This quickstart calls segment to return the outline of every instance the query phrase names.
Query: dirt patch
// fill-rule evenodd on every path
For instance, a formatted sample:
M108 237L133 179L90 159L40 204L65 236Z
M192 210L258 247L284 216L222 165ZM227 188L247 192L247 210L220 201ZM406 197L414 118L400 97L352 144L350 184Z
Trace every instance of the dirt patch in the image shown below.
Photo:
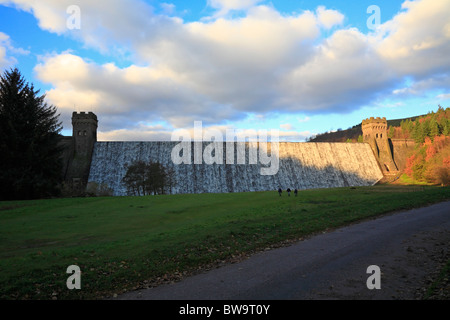
M419 299L423 299L428 289L437 278L443 267L450 257L449 253L450 233L443 231L430 234L426 232L422 232L405 241L403 251L395 254L395 259L396 263L392 270L391 276L385 281L390 288L395 291L391 298L404 300Z
M440 281L437 287L433 289L434 294L426 296L429 289L438 279L443 269L450 258L450 252L448 244L450 243L450 234L448 230L435 233L421 232L402 242L402 247L392 251L389 257L385 258L383 262L380 266L381 270L381 290L376 293L361 287L362 279L350 279L343 281L335 286L312 295L309 299L327 299L350 300L372 299L381 300L422 300L426 298L433 299L448 300L450 296L448 279L445 281Z

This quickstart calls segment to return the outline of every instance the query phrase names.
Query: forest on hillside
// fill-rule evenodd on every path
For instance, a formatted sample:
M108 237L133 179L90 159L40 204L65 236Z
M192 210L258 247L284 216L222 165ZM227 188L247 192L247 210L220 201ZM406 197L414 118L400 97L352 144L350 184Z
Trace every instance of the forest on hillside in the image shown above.
M398 126L389 126L388 133L388 138L399 139L414 139L418 143L424 143L427 137L433 140L434 137L443 135L446 136L450 135L450 108L445 109L440 106L436 112L431 112L426 115L418 117L414 120L408 119L402 120Z
M393 139L415 139L416 145L413 153L407 160L407 165L404 173L408 176L416 181L444 185L450 185L450 108L445 109L440 106L437 112L432 112L418 118L414 121L408 120L402 121L398 127L390 126L388 136Z
M450 185L450 108L445 109L439 105L437 112L430 112L425 115L410 118L393 120L388 120L388 137L392 139L414 139L416 143L413 153L407 158L407 165L404 173L413 181L426 183L444 185ZM327 132L308 139L309 142L363 142L362 135L361 124L345 130L340 129L335 132Z
M338 129L335 131L330 131L323 133L318 134L311 137L306 142L362 142L362 128L361 123L359 124L344 130L342 129ZM415 121L420 116L402 119L387 120L388 126L391 127L395 127L400 126L400 123L404 121Z

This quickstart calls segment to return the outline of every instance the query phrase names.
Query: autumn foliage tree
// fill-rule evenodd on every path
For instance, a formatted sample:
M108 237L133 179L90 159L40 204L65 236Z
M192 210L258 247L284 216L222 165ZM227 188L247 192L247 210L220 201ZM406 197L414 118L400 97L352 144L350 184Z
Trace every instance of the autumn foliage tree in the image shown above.
M419 144L424 143L427 137L433 140L437 136L443 135L446 136L450 135L450 108L445 109L439 106L437 112L431 112L424 116L420 117L414 121L410 119L401 121L400 127L391 126L389 129L389 138L400 139L414 139Z
M450 185L450 108L444 109L441 106L436 113L431 113L414 121L407 121L401 123L400 129L395 128L395 135L398 139L400 134L402 138L409 137L415 139L416 143L416 147L413 154L408 158L405 173L416 180L433 184L446 185Z

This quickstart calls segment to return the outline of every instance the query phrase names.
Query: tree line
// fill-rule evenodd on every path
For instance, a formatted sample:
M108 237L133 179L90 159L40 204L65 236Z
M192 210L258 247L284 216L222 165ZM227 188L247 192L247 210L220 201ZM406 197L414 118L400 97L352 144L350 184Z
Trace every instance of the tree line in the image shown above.
M415 140L416 146L413 152L407 160L405 174L417 181L435 184L446 185L450 185L450 108L445 109L439 105L437 112L432 112L413 121L410 120L402 121L399 127L391 127L388 134L393 138L410 138Z
M147 161L149 162L137 161L128 166L127 171L122 180L126 187L129 195L139 196L154 195L160 195L170 193L172 192L172 188L175 182L175 175L173 169L164 167L160 162Z
M390 125L388 132L388 137L396 139L413 139L420 144L424 143L427 137L432 140L436 137L443 135L444 136L450 136L450 108L445 109L439 105L437 112L431 112L414 120L409 119L401 121L400 126L395 127Z

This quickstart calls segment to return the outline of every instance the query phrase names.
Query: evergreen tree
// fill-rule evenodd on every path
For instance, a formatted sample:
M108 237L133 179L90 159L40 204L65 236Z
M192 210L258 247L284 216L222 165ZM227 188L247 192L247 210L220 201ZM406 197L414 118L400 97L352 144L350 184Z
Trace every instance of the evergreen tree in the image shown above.
M0 163L0 200L27 199L33 199L56 195L61 178L61 149L58 144L60 138L59 133L62 129L56 108L45 103L45 95L39 96L39 90L35 90L33 85L28 84L17 69L5 71L4 75L0 76Z
M450 124L448 120L447 120L444 125L443 128L442 134L446 136L449 136L450 134Z
M413 135L414 126L414 122L409 119L405 120L402 120L400 125L402 130L402 133L404 137L412 137Z
M401 126L402 131L406 131L407 130L406 127L407 123L406 125L406 120L402 120L400 123L400 128Z
M388 134L388 138L392 138L390 139L394 138L395 132L395 128L392 126L390 126Z
M439 126L438 122L434 119L430 122L430 136L433 140L435 138L433 137L439 136L441 131L439 127Z
M424 141L424 136L425 138L423 127L420 121L416 121L414 126L412 130L412 137L416 142L417 143L423 143Z
M357 142L358 140L358 143L363 143L364 141L363 135L359 135L358 138Z
M431 122L430 118L428 118L421 124L422 137L421 141L423 142L426 136L431 138Z

